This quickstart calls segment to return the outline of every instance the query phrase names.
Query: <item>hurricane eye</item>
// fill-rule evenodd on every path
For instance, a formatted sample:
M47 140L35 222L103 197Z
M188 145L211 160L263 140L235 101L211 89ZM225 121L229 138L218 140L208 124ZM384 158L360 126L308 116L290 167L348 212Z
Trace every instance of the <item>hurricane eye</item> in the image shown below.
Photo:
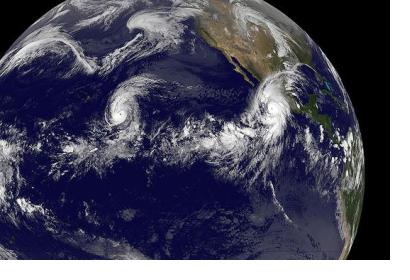
M357 234L363 202L365 172L364 151L357 117L339 76L320 48L296 23L262 0L67 0L41 18L19 37L0 61L0 259L162 259L166 260L307 259L345 259ZM370 67L360 62L350 64L364 74ZM371 102L375 96L359 92ZM327 23L319 13L317 17L322 25ZM353 46L351 38L340 38Z
M119 124L123 123L126 119L127 118L127 114L126 112L122 110L123 111L115 112L112 114L112 119L115 124Z

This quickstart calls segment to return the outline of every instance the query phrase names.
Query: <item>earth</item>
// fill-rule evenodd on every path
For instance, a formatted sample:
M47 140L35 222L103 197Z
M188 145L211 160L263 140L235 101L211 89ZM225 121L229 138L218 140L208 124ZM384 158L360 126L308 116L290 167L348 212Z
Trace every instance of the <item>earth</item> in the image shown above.
M47 13L22 34L0 61L0 259L346 259L358 230L364 191L364 155L359 125L349 97L336 71L322 51L302 29L278 10L261 0L73 0L64 2Z

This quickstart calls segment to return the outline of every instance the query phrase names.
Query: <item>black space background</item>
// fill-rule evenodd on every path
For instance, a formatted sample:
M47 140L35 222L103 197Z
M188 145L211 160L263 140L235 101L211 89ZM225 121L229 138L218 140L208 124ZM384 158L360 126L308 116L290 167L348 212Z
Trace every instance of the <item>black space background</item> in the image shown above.
M364 143L366 163L366 187L363 213L357 237L352 248L349 259L390 259L390 196L389 151L390 119L389 102L390 98L389 87L389 1L365 1L353 0L339 1L319 0L311 1L289 0L268 0L271 4L286 14L304 29L323 50L338 71L351 98L360 124ZM25 1L13 1L3 1L0 5L0 57L4 54L18 36L41 16L61 1L57 0Z

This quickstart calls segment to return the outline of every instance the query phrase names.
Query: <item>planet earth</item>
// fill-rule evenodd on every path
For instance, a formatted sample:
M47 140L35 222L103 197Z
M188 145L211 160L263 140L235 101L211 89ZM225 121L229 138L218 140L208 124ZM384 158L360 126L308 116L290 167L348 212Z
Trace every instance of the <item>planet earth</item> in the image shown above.
M34 23L11 47L0 62L0 259L343 259L347 258L358 229L364 192L364 154L359 126L352 104L339 76L322 51L302 29L286 16L262 0L72 0L63 2Z

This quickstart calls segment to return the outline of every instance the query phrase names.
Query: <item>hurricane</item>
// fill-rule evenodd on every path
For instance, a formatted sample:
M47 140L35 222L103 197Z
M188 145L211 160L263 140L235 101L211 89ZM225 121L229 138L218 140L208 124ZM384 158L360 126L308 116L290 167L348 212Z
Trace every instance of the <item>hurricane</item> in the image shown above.
M365 162L359 124L353 106L337 72L318 45L295 23L280 11L261 0L113 0L107 1L67 0L48 12L25 31L2 57L0 63L0 259L341 259L347 258L358 230L363 200Z

